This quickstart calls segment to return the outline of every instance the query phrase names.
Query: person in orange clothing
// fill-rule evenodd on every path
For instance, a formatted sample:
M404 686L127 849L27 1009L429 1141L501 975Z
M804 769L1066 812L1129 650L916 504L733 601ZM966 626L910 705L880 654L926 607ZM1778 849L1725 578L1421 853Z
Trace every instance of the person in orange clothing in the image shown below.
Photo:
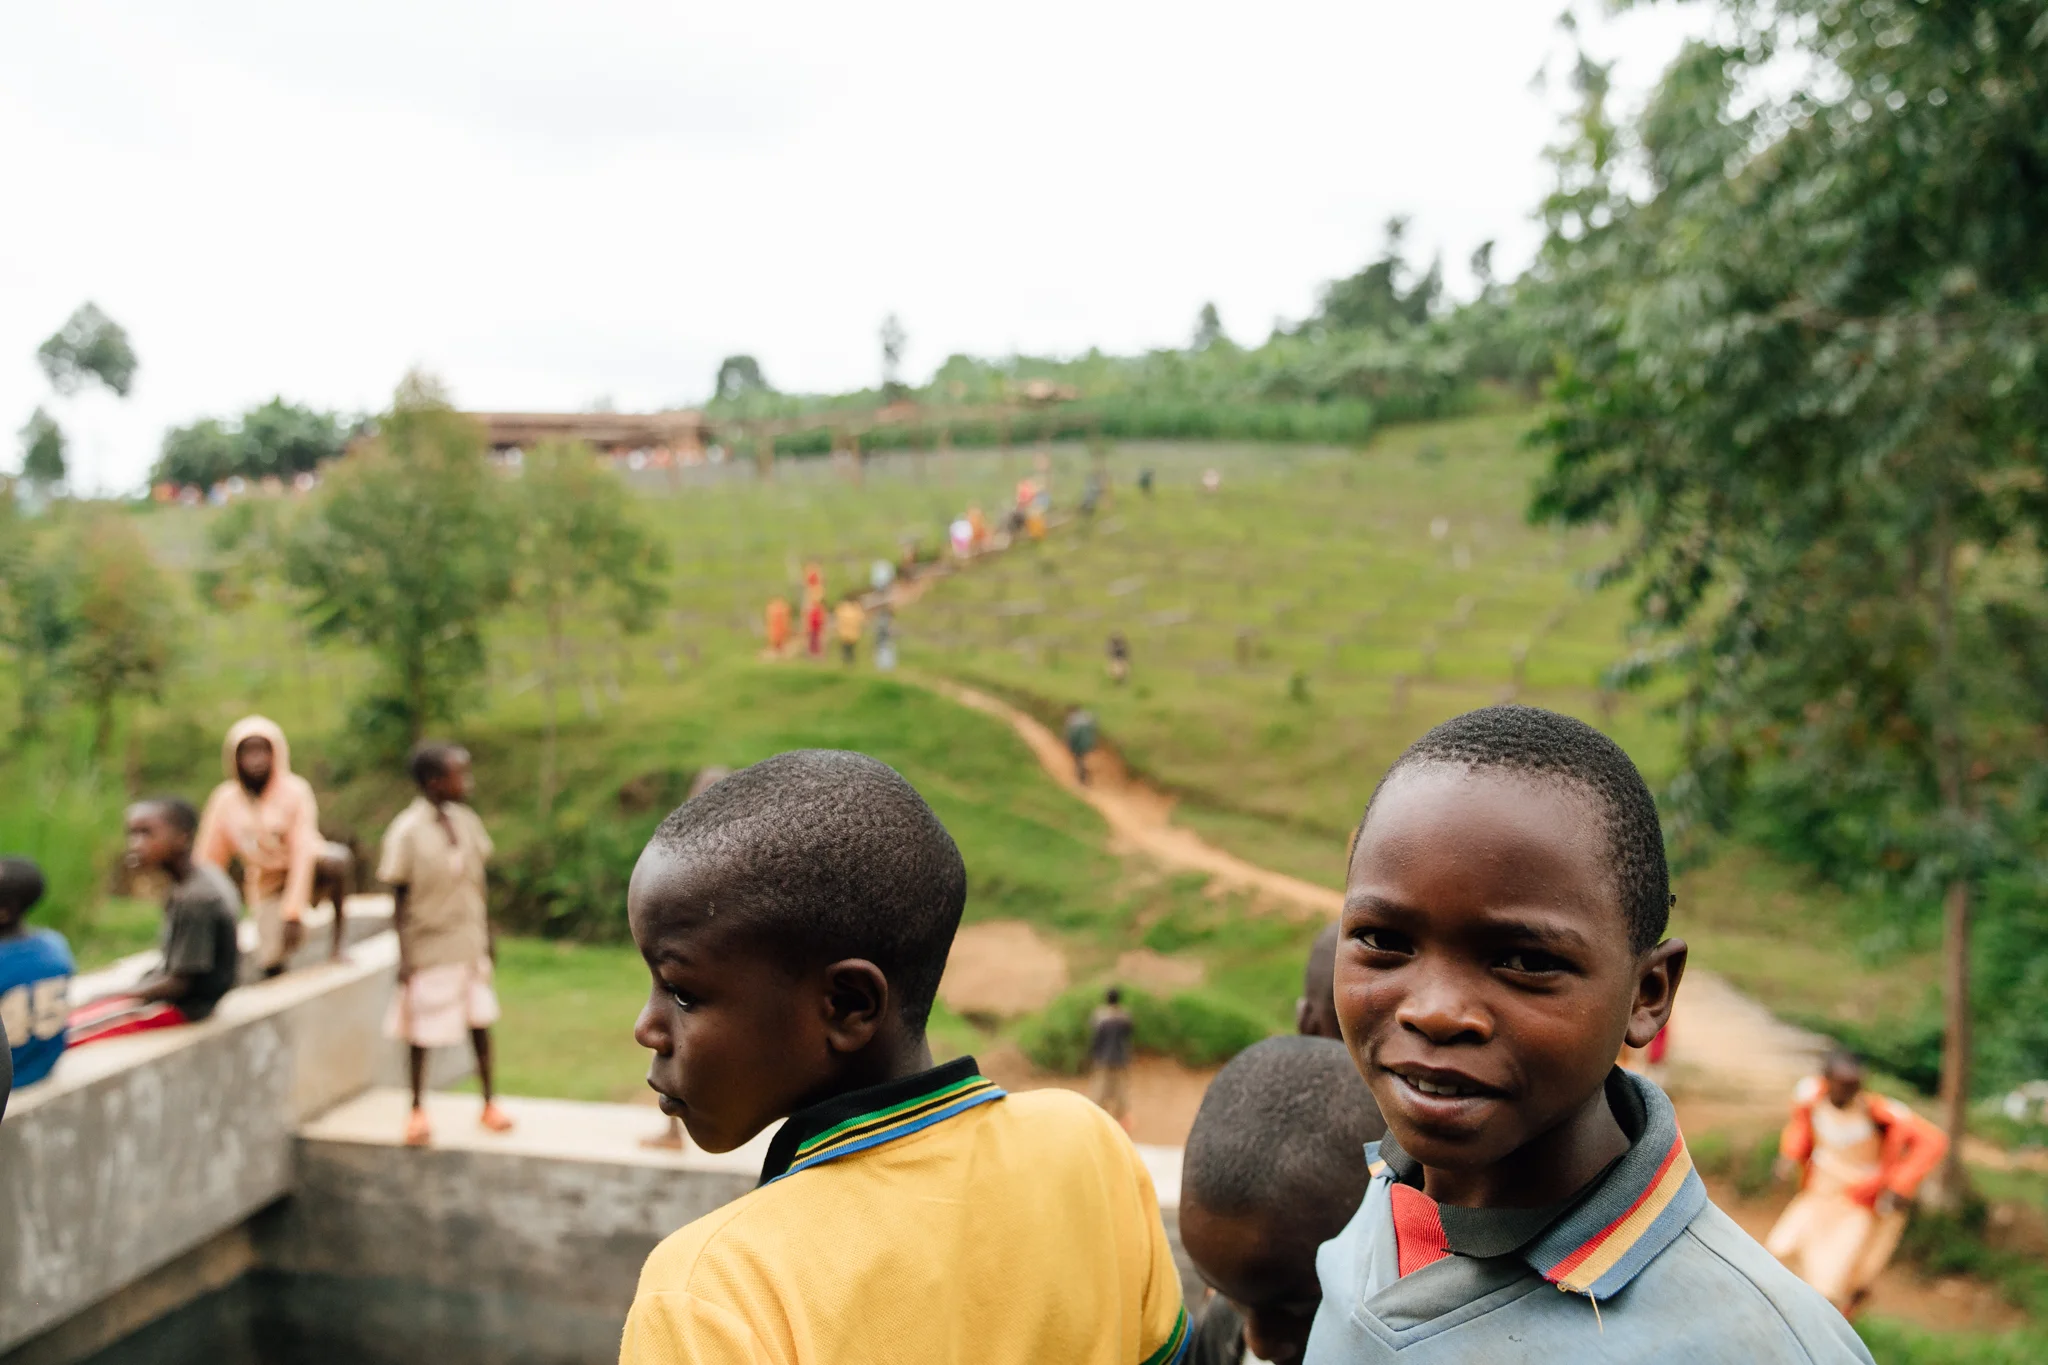
M1901 1102L1865 1090L1861 1061L1845 1050L1829 1055L1821 1075L1807 1078L1796 1089L1791 1114L1780 1140L1781 1174L1801 1173L1801 1189L1781 1215L1766 1242L1767 1249L1848 1315L1858 1308L1895 1251L1907 1223L1908 1208L1921 1182L1942 1160L1949 1144L1945 1133Z
M788 600L777 596L766 605L765 621L768 650L771 655L779 657L785 653L789 639L791 611Z

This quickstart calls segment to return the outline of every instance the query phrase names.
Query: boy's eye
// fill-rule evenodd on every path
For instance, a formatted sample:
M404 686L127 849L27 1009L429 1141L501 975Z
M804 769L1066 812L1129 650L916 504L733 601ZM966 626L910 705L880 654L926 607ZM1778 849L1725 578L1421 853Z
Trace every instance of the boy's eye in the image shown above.
M1412 942L1408 936L1398 931L1384 928L1362 928L1354 932L1353 937L1371 952L1405 954L1412 952Z
M1570 965L1555 955L1537 950L1518 950L1503 955L1498 964L1501 969L1522 974L1550 974L1568 970Z
M686 1011L692 1009L697 1002L694 997L679 989L672 987L667 987L666 992L674 1003L681 1009Z

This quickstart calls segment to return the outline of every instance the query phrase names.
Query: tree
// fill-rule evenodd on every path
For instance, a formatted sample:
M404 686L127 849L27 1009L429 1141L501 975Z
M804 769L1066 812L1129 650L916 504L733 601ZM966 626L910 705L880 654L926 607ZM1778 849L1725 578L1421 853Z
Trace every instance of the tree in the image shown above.
M22 448L22 475L29 483L40 486L55 486L63 483L67 475L66 442L60 425L39 406L20 432Z
M207 489L240 471L242 453L237 433L217 419L204 418L186 426L168 428L164 435L158 460L152 471L152 481Z
M336 466L305 513L284 535L284 577L301 595L301 610L316 637L349 639L376 654L383 674L357 711L357 726L372 740L392 748L421 739L430 723L453 719L485 665L483 625L506 598L510 587L509 529L502 498L483 457L483 433L472 420L452 410L437 383L415 373L399 386L392 410L381 417L376 438Z
M1442 294L1441 261L1434 262L1422 278L1409 285L1411 270L1403 252L1408 223L1406 217L1394 216L1385 225L1383 245L1379 257L1354 275L1327 284L1312 325L1331 331L1397 331L1426 323Z
M275 476L288 479L300 473L309 472L342 454L347 439L343 427L335 414L285 402L280 395L244 413L240 421L241 468L236 471L247 477Z
M721 363L715 379L713 401L733 401L758 393L772 393L773 389L766 379L758 361L751 355L737 354L726 357Z
M210 417L166 430L151 480L207 488L233 475L253 479L271 476L288 479L340 457L349 437L338 415L287 402L278 396L228 422Z
M1727 0L1725 41L1687 47L1634 128L1609 121L1606 70L1581 59L1581 105L1546 212L1547 240L1531 285L1560 360L1539 438L1552 460L1532 509L1542 518L1626 523L1633 534L1608 576L1633 585L1643 647L1623 675L1673 679L1686 742L1672 803L1680 841L1756 812L1776 840L1839 880L1884 892L1905 915L1940 912L1945 970L1940 1086L1952 1145L1944 1186L1960 1195L1962 1134L1972 1072L1972 912L1990 889L2031 906L2048 888L2033 850L2048 825L2041 569L2048 505L2040 468L2048 404L2048 147L2039 1ZM1984 1012L2035 1075L2048 1056L2039 1032L2043 985L2009 963L2039 960L2048 938L2038 919L2004 912L1990 922L2002 945L1998 1007ZM1809 85L1774 98L1759 71L1784 57L1817 74Z
M1217 306L1211 301L1204 304L1199 312L1191 343L1191 349L1198 351L1206 350L1225 337Z
M176 655L178 608L167 577L130 517L110 510L97 510L84 517L68 550L73 566L71 616L62 667L78 698L94 715L93 752L104 757L112 736L118 702L131 695L158 697Z
M882 391L885 402L895 402L906 396L908 391L900 379L901 364L908 345L907 335L897 315L892 312L886 316L879 330L883 378Z
M655 608L666 598L665 572L669 563L664 547L650 536L634 512L628 492L616 476L600 466L592 450L585 444L550 442L527 453L513 496L518 532L516 591L519 598L540 613L547 633L548 659L542 670L544 729L538 804L542 820L550 817L557 779L558 686L568 657L569 624L602 613L627 631L645 630Z
M49 553L49 535L38 531L37 524L23 515L11 484L0 480L0 641L14 656L17 673L17 738L28 738L40 733L50 708L63 655L76 622L70 611L70 582L61 557Z
M127 397L139 362L124 330L95 305L89 301L76 309L67 322L38 348L38 360L54 390L66 397L77 392L89 379L96 379L117 396Z

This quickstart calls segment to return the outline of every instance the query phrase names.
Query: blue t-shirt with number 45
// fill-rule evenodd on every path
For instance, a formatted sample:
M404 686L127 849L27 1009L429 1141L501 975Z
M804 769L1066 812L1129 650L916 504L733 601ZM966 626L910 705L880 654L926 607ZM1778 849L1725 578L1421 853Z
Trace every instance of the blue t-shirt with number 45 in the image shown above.
M51 930L35 930L18 937L0 939L0 1022L10 1046L16 1088L34 1083L47 1076L66 1046L70 983L75 966L65 938Z

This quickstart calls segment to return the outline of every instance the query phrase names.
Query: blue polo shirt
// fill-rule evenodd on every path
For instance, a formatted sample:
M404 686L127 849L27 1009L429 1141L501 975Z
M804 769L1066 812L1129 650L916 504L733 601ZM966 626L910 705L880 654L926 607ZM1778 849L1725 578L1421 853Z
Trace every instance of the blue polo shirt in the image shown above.
M1694 1365L1871 1365L1871 1356L1841 1315L1713 1206L1689 1158L1668 1099L1650 1082L1616 1068L1605 1092L1631 1148L1568 1205L1554 1210L1464 1210L1437 1206L1420 1192L1420 1167L1389 1138L1366 1149L1372 1177L1360 1209L1345 1230L1318 1250L1317 1267L1323 1293L1306 1354L1307 1365L1561 1365L1619 1365L1668 1361Z
M42 928L14 938L0 939L0 1025L9 1044L15 1087L33 1084L46 1076L66 1047L70 984L74 969L72 955L62 935Z

